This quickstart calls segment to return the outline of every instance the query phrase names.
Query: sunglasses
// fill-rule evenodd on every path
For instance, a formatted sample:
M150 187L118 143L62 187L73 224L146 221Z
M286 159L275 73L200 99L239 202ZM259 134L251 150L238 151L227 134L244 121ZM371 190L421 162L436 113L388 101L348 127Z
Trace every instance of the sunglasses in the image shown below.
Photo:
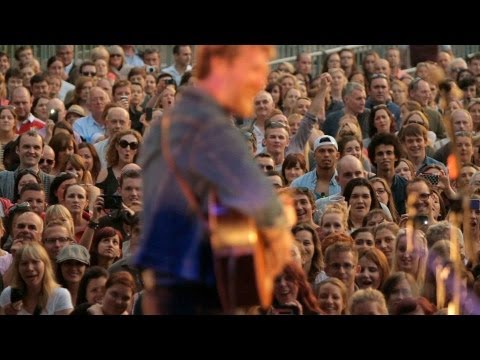
M110 54L110 57L122 57L122 55L120 54Z
M139 145L138 142L129 142L125 140L120 140L118 144L119 144L120 147L126 149L129 145L131 150L137 150Z
M96 75L96 72L82 72L82 75L85 76L92 76L92 77Z
M8 214L15 212L17 210L24 210L29 209L31 208L30 203L26 202L25 202L18 204L18 203L10 207L8 212L10 213Z
M46 159L42 158L41 160L40 158L39 164L42 165L46 162L49 165L53 165L54 161L55 160L50 159Z
M53 238L48 238L44 239L44 243L49 244L54 244L58 241L59 243L64 244L72 242L72 239L69 237L51 237Z

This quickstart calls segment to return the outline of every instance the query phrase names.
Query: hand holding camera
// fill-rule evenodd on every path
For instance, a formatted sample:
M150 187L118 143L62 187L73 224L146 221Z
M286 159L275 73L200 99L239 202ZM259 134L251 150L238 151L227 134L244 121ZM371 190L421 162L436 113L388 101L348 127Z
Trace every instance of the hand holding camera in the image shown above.
M126 95L122 95L122 97L121 95L118 102L124 109L128 110L129 108L129 97Z

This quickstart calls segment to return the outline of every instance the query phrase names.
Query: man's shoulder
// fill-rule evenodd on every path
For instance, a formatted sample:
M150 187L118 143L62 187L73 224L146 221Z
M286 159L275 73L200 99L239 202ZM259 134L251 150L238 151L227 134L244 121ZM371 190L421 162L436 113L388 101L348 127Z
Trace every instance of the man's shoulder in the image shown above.
M73 126L75 127L75 125L80 126L78 125L83 125L88 123L90 119L90 115L87 115L87 116L79 118L74 122Z
M14 171L4 170L2 171L0 171L0 179L4 179L13 178L15 177L15 173ZM0 186L2 186L1 184L0 182Z
M335 119L339 118L344 115L344 108L337 110L332 112L327 115L326 120L327 122L330 119Z

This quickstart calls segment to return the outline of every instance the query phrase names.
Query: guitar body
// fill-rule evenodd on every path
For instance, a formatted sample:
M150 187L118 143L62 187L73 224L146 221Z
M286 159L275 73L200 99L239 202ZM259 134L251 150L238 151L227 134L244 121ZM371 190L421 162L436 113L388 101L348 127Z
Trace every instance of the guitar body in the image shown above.
M209 205L209 225L211 233L211 240L218 291L223 308L228 312L233 312L234 308L260 305L265 308L272 304L273 286L275 274L269 273L266 258L268 251L256 227L254 220L233 210L224 207L218 204L211 194Z

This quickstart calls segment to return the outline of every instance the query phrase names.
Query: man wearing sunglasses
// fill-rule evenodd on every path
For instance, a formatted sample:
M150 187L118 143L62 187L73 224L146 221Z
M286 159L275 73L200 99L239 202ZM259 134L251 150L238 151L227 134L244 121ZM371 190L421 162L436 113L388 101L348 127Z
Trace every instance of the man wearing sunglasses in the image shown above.
M48 145L45 144L44 147L43 151L42 156L39 162L39 166L42 171L47 174L51 173L55 165L55 153L53 149Z
M79 70L79 74L84 77L92 77L92 78L96 76L96 67L94 63L92 61L86 60L80 66Z

